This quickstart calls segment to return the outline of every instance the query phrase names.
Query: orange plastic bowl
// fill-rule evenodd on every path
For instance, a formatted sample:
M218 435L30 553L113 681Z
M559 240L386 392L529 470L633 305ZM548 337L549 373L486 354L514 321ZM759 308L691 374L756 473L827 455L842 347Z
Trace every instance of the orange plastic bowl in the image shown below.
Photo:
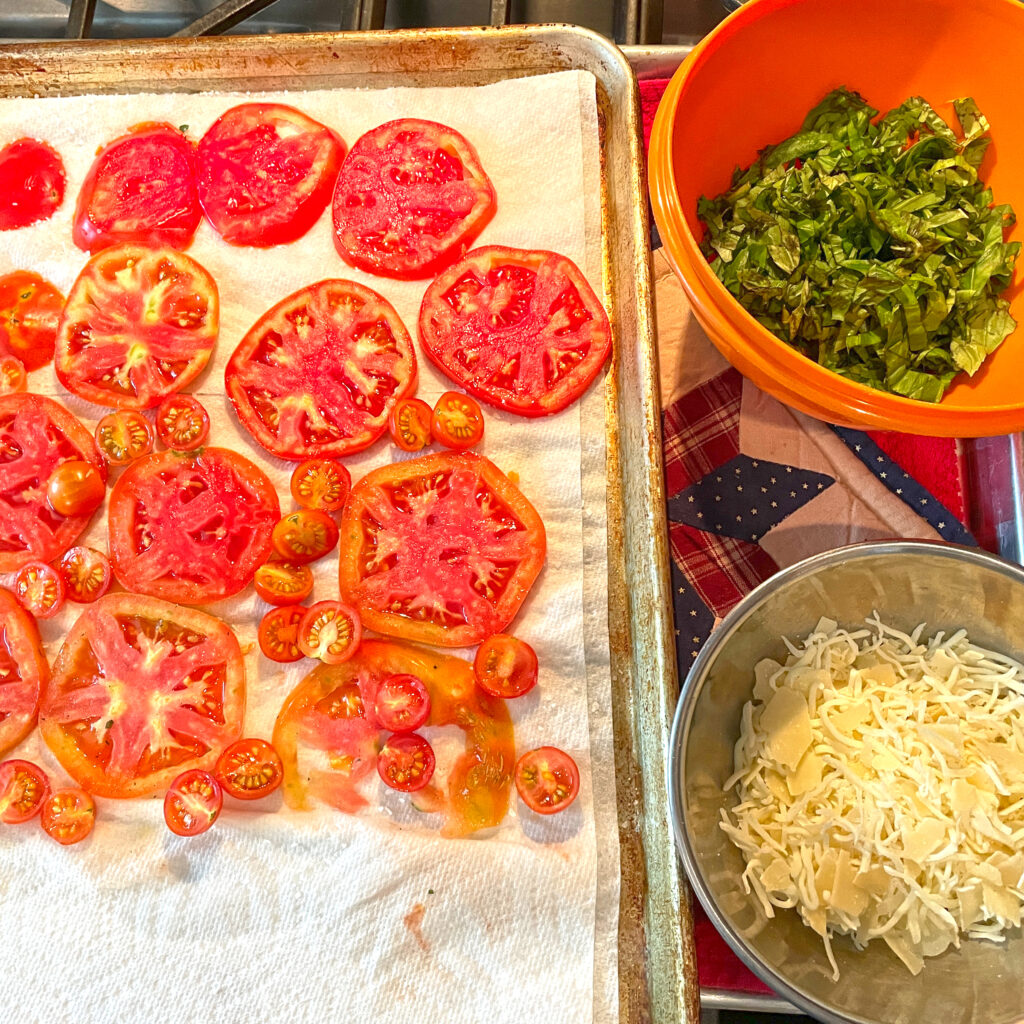
M649 176L654 217L669 257L702 326L727 360L760 387L800 411L842 425L944 436L985 436L1024 431L1024 255L1007 295L1018 326L972 379L963 374L938 404L914 401L859 385L817 365L759 325L722 286L698 248L704 230L696 215L698 197L718 195L729 186L733 169L750 165L759 150L797 131L806 113L831 89L847 85L884 113L912 95L922 95L945 116L955 98L972 95L991 124L993 141L981 171L998 201L1011 203L1024 222L1024 93L1019 55L1024 52L1024 6L1016 0L751 0L702 40L675 74L659 106L652 131ZM1024 239L1024 224L1018 223L1010 237Z

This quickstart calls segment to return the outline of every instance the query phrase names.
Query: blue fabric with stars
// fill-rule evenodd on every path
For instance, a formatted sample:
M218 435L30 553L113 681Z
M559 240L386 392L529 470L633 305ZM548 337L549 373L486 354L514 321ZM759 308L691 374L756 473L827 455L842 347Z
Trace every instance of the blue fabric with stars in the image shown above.
M677 669L680 681L684 680L694 660L713 629L715 621L714 613L707 607L679 569L674 559L670 559L671 574L674 602Z

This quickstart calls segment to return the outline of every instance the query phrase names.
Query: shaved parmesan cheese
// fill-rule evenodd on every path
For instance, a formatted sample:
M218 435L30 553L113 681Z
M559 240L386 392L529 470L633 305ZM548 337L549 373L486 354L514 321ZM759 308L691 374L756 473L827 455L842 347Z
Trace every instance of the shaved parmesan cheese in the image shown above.
M1006 929L1020 926L1024 897L1024 767L1024 665L971 644L964 631L925 638L923 625L908 634L882 623L875 614L862 629L848 631L824 618L802 643L785 642L790 654L784 665L766 658L755 667L754 699L745 706L734 754L735 773L724 785L738 792L737 806L722 813L721 826L746 857L743 885L772 917L776 908L793 908L823 940L835 977L839 977L830 938L846 934L858 949L881 938L914 975L920 972L926 958L960 945L961 936L1000 942Z

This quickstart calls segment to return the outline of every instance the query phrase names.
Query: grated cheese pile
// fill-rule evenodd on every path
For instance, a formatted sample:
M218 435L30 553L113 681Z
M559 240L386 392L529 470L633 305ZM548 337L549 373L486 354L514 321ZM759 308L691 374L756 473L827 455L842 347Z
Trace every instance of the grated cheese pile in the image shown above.
M885 941L914 975L921 971L924 959L960 945L961 935L1002 942L1004 929L1020 925L1024 891L1024 690L1024 665L971 644L964 631L922 639L923 624L908 635L882 623L875 614L863 629L847 631L824 618L800 646L785 640L790 653L785 665L766 659L755 667L754 699L744 707L733 773L724 789L738 788L739 805L722 814L721 826L741 850L747 864L741 880L772 918L775 908L793 908L823 940L835 979L839 974L829 938L848 934L858 949L877 937Z

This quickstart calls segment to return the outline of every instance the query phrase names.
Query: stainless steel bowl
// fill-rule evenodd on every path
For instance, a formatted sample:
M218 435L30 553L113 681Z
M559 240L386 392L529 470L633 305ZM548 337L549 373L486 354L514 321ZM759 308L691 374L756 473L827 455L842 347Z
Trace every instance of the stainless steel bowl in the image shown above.
M756 900L746 895L738 881L744 866L741 855L719 827L719 810L736 804L735 792L723 793L722 783L733 771L733 745L738 736L741 709L752 693L755 663L762 658L786 659L781 637L806 636L823 614L854 627L875 609L885 621L907 630L925 621L929 633L963 627L974 642L1017 657L1024 657L1024 570L985 553L937 543L894 541L854 545L809 558L777 574L748 595L712 634L685 681L673 726L669 770L671 810L678 850L693 889L717 928L744 962L774 990L811 1015L831 1024L1007 1024L1024 1021L1024 936L1016 928L1002 945L974 940L927 961L922 972L914 978L881 941L860 952L845 938L832 943L841 974L835 983L820 939L789 909L768 920Z

